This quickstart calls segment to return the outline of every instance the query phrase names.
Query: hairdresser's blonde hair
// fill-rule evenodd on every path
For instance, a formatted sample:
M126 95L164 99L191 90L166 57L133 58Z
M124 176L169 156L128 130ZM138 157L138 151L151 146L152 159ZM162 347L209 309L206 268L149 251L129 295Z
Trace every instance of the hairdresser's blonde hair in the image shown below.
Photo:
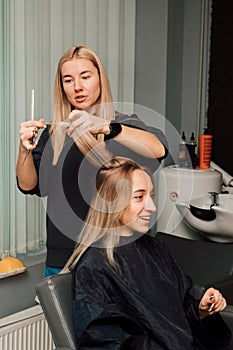
M87 46L73 46L65 52L60 59L58 65L55 79L54 94L54 105L53 124L50 130L54 152L53 164L56 164L58 160L63 147L66 133L64 128L57 126L59 122L66 120L73 107L68 100L64 91L63 86L61 72L62 67L65 62L81 58L89 59L97 69L98 71L100 82L100 96L97 103L99 107L96 109L95 114L100 117L107 120L111 120L115 119L115 115L114 111L111 91L109 81L106 72L102 63L96 52ZM96 146L98 143L103 141L105 135L98 135L97 140L88 132L79 136L80 147L86 152Z
M119 243L120 234L117 234L117 230L122 226L120 219L122 213L129 203L132 193L132 175L134 171L140 169L149 173L147 170L141 167L133 161L129 159L121 157L115 157L103 165L97 173L96 182L96 189L97 191L92 202L83 228L78 237L78 244L62 272L66 272L73 269L87 248L96 242L100 243L105 250L108 262L113 266L115 266L114 255L114 249Z

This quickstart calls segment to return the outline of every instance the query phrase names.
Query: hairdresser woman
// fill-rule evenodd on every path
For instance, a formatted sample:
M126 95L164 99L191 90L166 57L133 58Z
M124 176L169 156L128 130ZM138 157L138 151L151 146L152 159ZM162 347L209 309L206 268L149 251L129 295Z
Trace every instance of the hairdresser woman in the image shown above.
M158 167L158 162L166 156L166 140L162 132L155 128L146 126L136 115L128 116L116 113L113 108L112 99L108 78L100 58L93 50L86 46L74 46L65 52L59 61L55 80L54 99L54 113L51 125L45 124L44 119L22 122L20 129L20 139L18 159L16 170L18 186L22 193L47 197L47 214L46 218L47 240L46 276L60 272L73 250L77 232L77 228L81 228L87 213L92 192L92 185L94 174L93 164L87 162L82 166L85 156L97 147L107 148L110 154L127 156L148 167L153 171ZM37 141L39 128L44 130Z

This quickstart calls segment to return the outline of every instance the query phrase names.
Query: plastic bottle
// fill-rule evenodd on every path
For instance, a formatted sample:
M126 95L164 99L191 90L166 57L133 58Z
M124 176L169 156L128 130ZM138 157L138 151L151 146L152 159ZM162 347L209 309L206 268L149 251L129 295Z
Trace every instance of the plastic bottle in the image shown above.
M182 140L179 145L179 166L183 168L186 167L186 151L187 153L186 144L186 137L184 131L182 133Z
M209 133L207 129L204 129L204 133L200 135L199 141L199 151L200 165L200 169L208 169L210 168L211 156L212 146L212 142L213 136Z

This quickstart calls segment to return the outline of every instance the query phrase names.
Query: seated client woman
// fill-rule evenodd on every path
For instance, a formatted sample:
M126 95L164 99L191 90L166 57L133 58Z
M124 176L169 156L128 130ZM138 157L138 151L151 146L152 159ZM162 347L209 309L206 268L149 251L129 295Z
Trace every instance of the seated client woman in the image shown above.
M142 168L129 159L117 157L104 164L98 171L96 181L96 192L89 210L85 225L78 239L78 245L63 271L72 270L73 278L74 314L78 349L102 349L147 350L168 349L173 350L206 349L222 348L230 342L231 333L219 314L226 306L226 301L217 289L211 288L205 292L201 300L195 300L190 293L192 285L191 279L186 276L164 245L158 238L153 238L147 234L151 216L156 209L153 199L153 188L151 176L147 170Z

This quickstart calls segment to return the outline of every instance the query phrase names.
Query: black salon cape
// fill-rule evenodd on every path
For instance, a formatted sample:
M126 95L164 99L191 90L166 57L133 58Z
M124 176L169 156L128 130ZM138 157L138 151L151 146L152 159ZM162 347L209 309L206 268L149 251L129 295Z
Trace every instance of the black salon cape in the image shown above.
M199 301L194 300L188 293L192 285L191 279L184 274L172 256L158 239L143 234L138 240L115 248L115 258L117 265L116 270L107 262L102 249L91 247L86 251L73 272L74 314L78 348L82 350L106 349L113 350L123 349L128 350L151 350L168 349L172 350L207 349L221 348L230 341L231 333L219 314L207 317L201 322L198 317L198 307ZM206 348L203 341L207 344Z

